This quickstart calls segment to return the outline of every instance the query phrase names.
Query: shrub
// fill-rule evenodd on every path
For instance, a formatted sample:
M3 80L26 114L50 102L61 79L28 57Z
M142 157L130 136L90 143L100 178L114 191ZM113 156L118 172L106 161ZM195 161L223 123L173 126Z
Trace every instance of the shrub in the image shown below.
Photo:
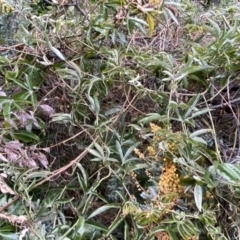
M5 239L146 239L236 239L238 232L239 156L238 110L239 28L239 3L222 3L216 6L210 4L187 1L93 1L40 1L16 2L12 13L19 21L14 44L0 49L12 51L10 55L0 56L1 80L0 100L1 120L1 141L0 212L0 238Z

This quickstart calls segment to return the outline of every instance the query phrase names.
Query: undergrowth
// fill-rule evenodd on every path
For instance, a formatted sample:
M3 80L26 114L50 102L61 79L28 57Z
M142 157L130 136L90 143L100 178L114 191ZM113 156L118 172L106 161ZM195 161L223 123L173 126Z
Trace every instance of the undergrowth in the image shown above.
M14 44L0 47L0 81L1 141L0 164L0 239L134 239L138 240L169 239L239 239L239 196L240 192L239 139L239 45L240 33L239 24L240 4L233 1L163 1L159 0L141 1L108 0L60 1L19 1L1 1L1 17L5 19L18 19L18 26L14 39Z

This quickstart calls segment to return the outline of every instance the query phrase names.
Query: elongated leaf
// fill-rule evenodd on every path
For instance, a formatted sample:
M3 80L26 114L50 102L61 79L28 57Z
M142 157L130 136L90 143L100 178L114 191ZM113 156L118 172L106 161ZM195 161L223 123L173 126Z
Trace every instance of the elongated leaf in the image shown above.
M118 112L123 108L120 106L115 106L115 107L110 109L106 111L104 115L106 116L117 113Z
M77 76L78 74L79 80L82 76L82 72L80 68L77 64L72 61L68 61L68 64L76 70Z
M103 156L97 151L93 149L88 149L88 152L92 154L94 156L100 159L103 159Z
M2 239L9 240L18 240L19 238L18 234L12 233L4 233L0 232L0 236L4 238Z
M77 230L78 234L80 234L81 237L84 233L85 231L84 224L85 226L85 219L80 215L78 218L76 232Z
M206 19L208 20L214 29L215 31L214 32L214 36L219 39L221 36L221 30L217 23L212 20L211 18Z
M211 109L205 109L198 111L192 114L189 119L191 119L204 114L211 111Z
M169 227L168 229L167 227L167 231L171 239L172 240L178 240L178 237L177 237L175 232Z
M70 122L72 118L71 115L72 114L62 113L56 113L51 115L52 120L49 122L56 122L64 124Z
M217 169L217 173L228 181L235 183L239 183L240 179L240 169L232 164L228 163L221 163L223 164L219 164Z
M130 240L130 231L128 223L125 221L124 222L124 240Z
M64 56L58 49L50 45L49 47L60 59L65 61L66 58Z
M156 233L164 231L166 231L166 227L162 226L158 226L156 227L152 230L151 231L151 236Z
M153 121L160 120L161 119L161 115L157 113L150 113L152 114L147 114L147 116L143 118L138 122L140 123L144 123Z
M142 24L146 26L148 26L148 24L143 20L139 18L135 17L131 17L127 18L135 22Z
M184 116L184 119L186 119L196 107L196 105L199 100L200 95L199 94L197 95L190 99L190 100L187 104L189 107L187 111Z
M193 236L197 235L197 232L195 227L193 223L188 219L187 219L184 221L184 225L183 223L182 226L184 230L188 235L189 236Z
M128 148L128 149L125 154L124 159L126 160L131 153L133 152L134 148L136 148L139 144L140 143L135 143L135 144Z
M120 216L118 216L111 225L108 230L106 234L108 237L114 230L115 229L116 229L120 223L124 220L124 218Z
M173 21L178 25L179 25L177 18L175 16L171 10L167 8L164 8L164 9L168 14Z
M178 232L182 237L183 239L187 239L188 235L187 231L186 233L185 230L183 226L183 224L177 224L177 228Z
M154 19L151 14L152 13L147 13L147 20L149 31L149 36L152 37L153 36L154 28Z
M127 18L127 23L128 33L131 35L133 33L134 25L133 21L129 18Z
M206 133L211 132L212 132L212 129L200 129L202 130L198 130L190 134L190 138L191 136L192 138Z
M89 215L87 219L89 219L98 215L110 209L115 208L121 208L120 204L114 203L110 203L112 204L107 204L97 209Z
M122 148L122 147L119 142L119 141L116 140L116 148L119 154L122 164L126 163L125 162L125 159L123 155Z
M108 230L108 228L102 224L101 223L88 220L85 222L85 224L93 227L99 230L104 231L104 232Z
M102 147L96 142L94 144L95 147L98 151L103 158L104 156L104 152Z
M203 193L202 186L201 186L197 184L196 184L194 188L194 196L195 202L197 207L200 212L202 211L202 201Z
M31 142L35 140L38 141L40 140L38 136L35 134L34 133L23 130L17 130L19 131L14 131L13 135L14 135L15 138L22 141L26 143Z
M87 184L81 176L77 173L77 177L82 190L83 190L84 194L85 193L88 191Z

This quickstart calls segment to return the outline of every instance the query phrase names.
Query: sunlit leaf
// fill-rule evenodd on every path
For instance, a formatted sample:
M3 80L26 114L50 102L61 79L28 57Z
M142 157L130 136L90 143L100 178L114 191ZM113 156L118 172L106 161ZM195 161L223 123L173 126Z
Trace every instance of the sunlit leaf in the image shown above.
M203 193L202 186L201 186L197 184L195 184L194 191L194 196L195 202L197 207L200 212L202 211L202 203Z
M115 208L119 209L121 206L119 204L115 203L110 203L112 204L107 204L101 207L100 207L94 211L89 215L87 219L89 219L94 217L110 209Z
M154 22L154 19L151 14L152 13L147 13L147 21L149 29L149 36L152 37L153 35L154 29L154 24L155 26Z

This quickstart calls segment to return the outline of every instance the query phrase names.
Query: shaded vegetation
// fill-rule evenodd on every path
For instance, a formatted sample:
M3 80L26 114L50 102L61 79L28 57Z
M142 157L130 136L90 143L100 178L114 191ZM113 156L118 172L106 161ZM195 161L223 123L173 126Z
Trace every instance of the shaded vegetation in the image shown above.
M239 154L240 150L239 119L239 80L240 6L238 2L199 1L165 1L161 0L137 1L114 0L54 1L35 1L0 2L2 7L1 17L15 17L19 22L13 44L0 47L0 52L11 51L10 55L0 56L1 87L0 92L1 127L0 220L0 239L134 239L138 240L167 239L239 239L239 187L240 175Z

